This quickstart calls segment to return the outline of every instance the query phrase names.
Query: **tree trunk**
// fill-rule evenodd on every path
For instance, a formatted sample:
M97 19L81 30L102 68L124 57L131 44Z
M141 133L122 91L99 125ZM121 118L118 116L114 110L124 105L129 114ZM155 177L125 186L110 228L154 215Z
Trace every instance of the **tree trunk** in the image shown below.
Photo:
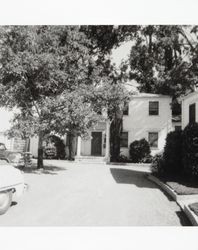
M68 145L67 143L68 147L68 151L69 155L68 156L68 160L73 160L75 159L76 147L76 136L74 134L70 133L68 133L68 138L67 136L68 143L67 141Z
M43 168L43 134L41 131L39 134L38 149L38 154L37 167L38 169Z
M123 112L119 109L117 109L116 112L114 120L111 122L110 131L110 160L113 162L117 162L119 158L120 154L120 140L122 129L122 124Z

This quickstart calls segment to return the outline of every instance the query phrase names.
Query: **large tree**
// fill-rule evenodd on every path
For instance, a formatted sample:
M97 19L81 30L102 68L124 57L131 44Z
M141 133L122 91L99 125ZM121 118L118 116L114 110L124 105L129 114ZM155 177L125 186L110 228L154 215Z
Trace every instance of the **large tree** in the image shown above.
M197 81L195 75L195 71L192 66L194 65L193 58L196 54L197 40L193 34L194 27L174 25L164 26L157 25L151 26L141 26L134 40L134 44L131 49L129 62L130 66L130 78L136 80L140 85L139 90L151 93L159 93L171 95L174 99L181 95L186 93L186 91L193 89Z
M44 135L50 130L52 122L59 124L56 119L60 119L64 112L57 111L57 102L62 96L66 97L74 93L82 85L90 85L99 81L97 77L97 68L93 66L95 62L91 56L88 47L89 41L84 33L79 31L79 26L2 26L0 32L0 63L1 67L0 74L0 92L1 96L0 101L1 105L11 108L17 107L21 112L14 121L18 120L20 123L24 123L32 124L31 131L39 136L38 159L38 167L43 167L43 160L42 162L43 151L42 144ZM65 105L68 106L68 97ZM58 133L61 129L57 127Z

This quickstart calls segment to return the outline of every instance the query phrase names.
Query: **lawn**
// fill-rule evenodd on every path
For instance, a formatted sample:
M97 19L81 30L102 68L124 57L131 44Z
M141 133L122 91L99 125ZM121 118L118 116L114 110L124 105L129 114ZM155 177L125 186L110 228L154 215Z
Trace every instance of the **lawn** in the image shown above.
M189 205L189 207L198 217L198 202L194 203L193 203Z
M157 177L171 188L179 195L187 195L198 194L198 182L196 181L191 181L187 180L183 177L174 178L161 178Z

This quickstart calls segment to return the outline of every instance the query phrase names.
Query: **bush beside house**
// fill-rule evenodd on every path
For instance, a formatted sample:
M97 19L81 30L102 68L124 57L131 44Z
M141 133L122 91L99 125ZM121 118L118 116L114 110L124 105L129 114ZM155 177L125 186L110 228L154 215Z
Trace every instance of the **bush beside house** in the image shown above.
M152 170L153 174L160 176L177 178L192 179L198 179L198 123L194 123L189 125L182 131L175 131L171 132L167 135L165 148L163 154L157 155L153 158L152 165Z
M198 178L198 123L191 123L193 124L189 124L184 130L183 135L183 146L182 144L183 152L182 150L183 156L184 174L191 178Z
M169 176L181 174L183 170L182 161L182 131L172 131L167 135L166 142L164 150L163 157L164 165L163 163L164 171Z
M144 138L140 140L136 140L130 144L129 153L131 162L135 163L148 162L151 157L150 155L151 151L150 150L150 146L148 142L144 139Z

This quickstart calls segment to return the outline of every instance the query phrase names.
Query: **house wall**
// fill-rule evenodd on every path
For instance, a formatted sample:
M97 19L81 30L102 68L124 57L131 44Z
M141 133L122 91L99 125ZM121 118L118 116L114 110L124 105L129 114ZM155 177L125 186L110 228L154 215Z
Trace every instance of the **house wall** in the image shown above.
M190 94L189 95L185 97L186 98L182 100L182 129L183 129L188 125L189 121L189 105L194 104L192 103L196 103L196 122L198 122L198 92Z
M172 130L172 121L171 108L170 104L172 99L169 97L134 97L129 104L129 114L124 116L123 121L123 131L128 132L128 148L121 148L121 154L122 154L128 157L129 155L129 146L132 141L144 138L148 141L148 132L158 132L158 148L151 148L152 155L153 155L164 149L165 141L168 132ZM149 116L149 101L159 101L159 115Z
M33 157L38 157L38 137L36 136L32 137L31 136L30 143L30 152L31 152Z
M6 148L9 150L14 150L14 138L8 139L8 138L5 134L4 132L0 132L0 142L5 144Z
M7 138L9 137L5 135L5 132L0 132L0 142L5 144L5 145L7 149L7 150L16 151L21 151L21 152L25 151L26 141L20 138Z

